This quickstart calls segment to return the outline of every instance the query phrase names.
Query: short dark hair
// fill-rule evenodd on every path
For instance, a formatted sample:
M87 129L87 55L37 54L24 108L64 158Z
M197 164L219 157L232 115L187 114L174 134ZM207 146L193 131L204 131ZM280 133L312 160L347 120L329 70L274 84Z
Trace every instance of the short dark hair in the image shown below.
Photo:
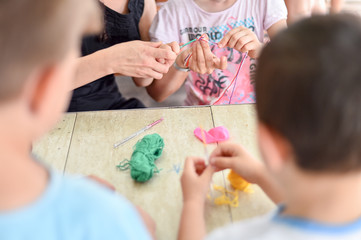
M347 14L340 15L316 16L299 22L277 35L264 49L260 57L256 77L256 92L258 117L259 121L285 137L292 145L297 163L300 168L306 170L340 173L361 170L361 21L358 16Z

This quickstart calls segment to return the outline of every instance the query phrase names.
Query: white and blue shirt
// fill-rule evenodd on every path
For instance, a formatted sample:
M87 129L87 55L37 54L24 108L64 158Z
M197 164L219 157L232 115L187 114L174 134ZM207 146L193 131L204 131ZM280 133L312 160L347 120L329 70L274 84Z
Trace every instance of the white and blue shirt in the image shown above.
M244 239L251 240L306 240L310 239L315 240L361 240L361 219L345 225L329 225L300 218L285 216L281 215L282 207L277 210L277 213L268 214L265 216L259 217L249 220L236 223L223 228L218 229L211 233L206 239L209 240L221 240L219 239L236 240Z
M91 240L100 239L104 240L121 239L135 239L146 240L151 239L140 217L135 209L126 199L90 180L83 178L76 178L68 176L64 176L55 172L51 172L50 181L45 191L37 201L16 211L0 212L0 240L17 240L24 239L29 240L33 239L40 240L64 240L68 239L75 240Z

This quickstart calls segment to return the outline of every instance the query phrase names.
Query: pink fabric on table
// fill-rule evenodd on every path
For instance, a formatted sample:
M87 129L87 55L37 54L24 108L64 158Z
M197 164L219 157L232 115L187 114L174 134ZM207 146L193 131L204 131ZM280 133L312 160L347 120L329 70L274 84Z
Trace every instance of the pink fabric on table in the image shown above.
M203 129L205 138L207 144L212 143L225 141L229 139L229 134L228 130L224 127L222 126L218 126L220 127L213 128L208 131L208 132L204 130ZM196 128L194 131L194 135L201 141L203 142L202 132L201 128Z

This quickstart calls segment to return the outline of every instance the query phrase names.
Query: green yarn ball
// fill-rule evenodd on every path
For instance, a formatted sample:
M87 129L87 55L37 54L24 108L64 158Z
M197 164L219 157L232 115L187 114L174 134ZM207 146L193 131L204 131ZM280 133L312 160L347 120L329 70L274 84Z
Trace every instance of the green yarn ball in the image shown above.
M151 134L147 135L142 139L136 143L134 147L134 151L131 157L129 164L131 168L131 176L135 181L140 182L145 182L152 178L154 173L158 171L156 166L154 162L162 155L164 144L163 138L159 134Z

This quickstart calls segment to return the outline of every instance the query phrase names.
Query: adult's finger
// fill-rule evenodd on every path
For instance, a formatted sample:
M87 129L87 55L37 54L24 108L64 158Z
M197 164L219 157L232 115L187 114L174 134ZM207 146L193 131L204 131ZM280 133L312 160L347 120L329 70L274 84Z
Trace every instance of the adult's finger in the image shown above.
M180 47L178 43L174 41L175 42L171 42L170 45L171 48L174 53L178 55L180 52Z
M170 49L153 48L149 48L148 51L148 56L155 58L161 59L174 60L176 59L177 55Z
M158 48L163 44L160 40L159 42L142 42L143 44L148 46L151 47Z

